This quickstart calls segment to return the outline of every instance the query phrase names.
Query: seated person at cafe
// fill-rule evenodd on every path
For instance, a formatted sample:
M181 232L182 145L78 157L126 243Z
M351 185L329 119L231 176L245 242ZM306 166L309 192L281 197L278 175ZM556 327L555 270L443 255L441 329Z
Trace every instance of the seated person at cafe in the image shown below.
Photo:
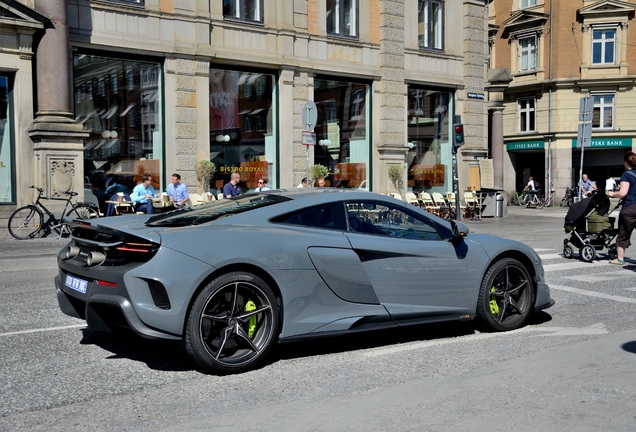
M170 199L174 206L178 208L186 205L189 199L187 188L184 184L180 182L181 176L177 173L173 173L171 178L171 182L167 188L167 193Z
M145 174L142 178L142 182L137 185L133 190L131 197L135 211L150 214L154 214L154 208L152 198L157 198L157 194L151 184L152 182L152 176Z

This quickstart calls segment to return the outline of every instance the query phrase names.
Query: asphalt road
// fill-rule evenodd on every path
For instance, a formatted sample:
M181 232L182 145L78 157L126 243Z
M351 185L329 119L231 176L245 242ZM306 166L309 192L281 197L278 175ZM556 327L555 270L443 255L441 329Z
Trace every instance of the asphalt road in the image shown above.
M73 431L78 430L165 431L205 430L222 431L512 431L636 431L636 258L623 268L609 265L604 255L592 263L561 257L564 209L541 209L509 208L508 217L467 223L472 231L493 233L527 242L541 255L556 306L534 316L531 324L512 333L480 334L470 323L420 326L403 330L285 345L280 347L267 365L249 373L230 376L205 375L193 369L178 344L109 335L87 329L81 321L63 315L57 307L52 280L56 272L54 254L64 245L64 240L44 239L29 241L2 240L0 251L0 390L0 431Z

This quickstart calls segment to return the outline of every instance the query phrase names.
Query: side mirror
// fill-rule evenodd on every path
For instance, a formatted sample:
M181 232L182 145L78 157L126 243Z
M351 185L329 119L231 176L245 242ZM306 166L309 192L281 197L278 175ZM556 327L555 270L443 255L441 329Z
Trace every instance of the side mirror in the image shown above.
M452 236L449 240L454 244L456 244L469 234L469 228L463 223L452 220L450 221L451 225Z

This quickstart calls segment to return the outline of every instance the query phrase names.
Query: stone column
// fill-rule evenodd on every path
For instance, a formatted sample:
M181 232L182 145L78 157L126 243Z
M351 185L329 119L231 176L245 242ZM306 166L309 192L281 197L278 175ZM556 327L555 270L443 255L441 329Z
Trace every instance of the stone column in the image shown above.
M379 114L377 123L379 140L378 146L379 158L378 168L375 172L373 190L381 192L391 192L395 190L388 177L388 166L398 164L405 167L405 155L408 149L406 145L406 128L405 107L407 102L404 65L404 20L405 6L403 1L386 0L381 2L380 19L380 72L381 80L374 85L373 91L377 99L377 110ZM403 180L405 186L407 178L406 168L404 168L404 175Z
M84 168L83 145L89 133L82 131L82 125L77 125L71 112L70 69L66 0L36 0L36 10L51 20L50 25L46 27L36 50L37 68L37 108L36 117L29 131L36 161L33 179L36 185L44 186L47 194L53 196L72 190L80 193L83 199Z
M504 152L503 148L504 144L503 133L503 107L490 108L492 119L492 124L490 133L491 139L493 164L494 184L494 189L503 189L504 184L503 177L503 162Z

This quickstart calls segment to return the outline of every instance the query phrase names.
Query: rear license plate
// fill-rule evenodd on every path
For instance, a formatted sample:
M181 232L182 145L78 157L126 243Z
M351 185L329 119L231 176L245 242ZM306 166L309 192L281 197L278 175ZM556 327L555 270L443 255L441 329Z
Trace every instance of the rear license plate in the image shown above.
M86 293L87 289L88 282L79 278L69 275L66 276L65 285L68 287L74 290L84 294Z

